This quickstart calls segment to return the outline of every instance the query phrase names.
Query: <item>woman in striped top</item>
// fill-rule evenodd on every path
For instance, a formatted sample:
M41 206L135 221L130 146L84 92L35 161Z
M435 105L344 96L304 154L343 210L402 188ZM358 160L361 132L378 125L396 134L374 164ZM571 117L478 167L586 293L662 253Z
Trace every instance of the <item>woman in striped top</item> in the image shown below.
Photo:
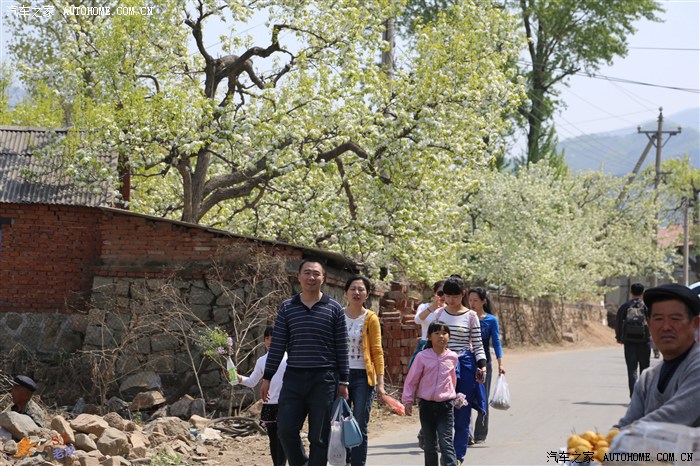
M455 429L454 444L455 451L458 461L462 462L467 451L470 426L471 410L475 409L479 412L485 412L486 406L486 396L483 384L486 373L486 358L482 342L479 320L475 312L470 310L462 304L462 300L465 295L466 287L464 283L460 278L453 276L446 280L443 286L444 297L446 306L438 310L430 316L431 320L442 322L450 328L450 339L447 347L459 355L459 364L457 370L457 392L465 395L468 405L465 409L455 409L454 424Z

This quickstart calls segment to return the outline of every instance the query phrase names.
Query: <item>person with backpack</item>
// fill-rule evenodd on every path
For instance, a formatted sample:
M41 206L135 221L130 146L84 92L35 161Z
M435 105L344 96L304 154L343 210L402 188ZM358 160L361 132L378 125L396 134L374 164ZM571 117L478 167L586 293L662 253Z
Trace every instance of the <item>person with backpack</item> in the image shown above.
M624 352L627 369L630 397L632 397L635 384L641 372L649 367L651 354L649 329L646 320L646 307L642 299L645 286L639 283L633 283L630 288L630 300L625 303L618 309L616 319L616 341L624 346Z

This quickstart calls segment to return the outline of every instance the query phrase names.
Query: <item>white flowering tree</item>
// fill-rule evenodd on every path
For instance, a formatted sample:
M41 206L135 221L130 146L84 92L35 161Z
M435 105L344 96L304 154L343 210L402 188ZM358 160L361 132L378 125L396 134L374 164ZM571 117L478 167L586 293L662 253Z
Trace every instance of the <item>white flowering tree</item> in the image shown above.
M506 286L527 299L551 294L570 299L601 291L599 285L610 276L636 276L671 272L670 253L659 248L654 243L657 205L642 180L630 187L622 200L618 197L624 181L598 173L575 175L557 175L554 169L541 163L522 168L515 174L492 172L484 179L465 212L472 227L465 236L466 240L463 268L472 279L499 286Z
M453 212L474 180L501 151L500 137L509 127L502 116L517 109L524 95L511 66L522 43L515 35L514 19L506 12L483 2L466 1L417 31L414 50L396 56L396 67L389 76L377 63L388 46L382 39L385 19L401 14L402 0L196 0L162 0L151 16L61 15L71 1L48 0L59 15L12 18L12 54L27 85L46 84L61 99L65 122L81 134L70 145L71 167L92 168L117 182L116 175L97 166L94 154L113 149L133 176L132 208L143 212L222 227L236 232L334 249L370 263L395 263L422 278L442 273L454 258L444 259L452 237L444 233L459 227ZM267 15L265 39L254 39L246 32L252 17L261 12ZM213 39L207 32L213 19L227 23L229 34ZM134 2L100 1L102 7L128 6ZM208 44L219 40L223 52L216 57Z

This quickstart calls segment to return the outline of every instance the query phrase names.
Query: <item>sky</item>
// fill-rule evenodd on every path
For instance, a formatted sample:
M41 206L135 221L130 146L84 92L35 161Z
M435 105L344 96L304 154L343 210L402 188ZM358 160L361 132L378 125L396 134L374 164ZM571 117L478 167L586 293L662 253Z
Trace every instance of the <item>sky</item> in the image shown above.
M568 106L555 117L560 140L585 134L609 131L642 124L651 120L656 121L661 106L665 116L693 108L700 108L700 0L672 0L659 2L666 11L660 15L664 22L656 23L645 20L637 23L637 33L628 39L630 49L626 57L616 59L611 66L602 67L596 74L602 76L647 83L653 86L614 82L604 79L575 76L570 79L568 87L561 87L561 97ZM694 92L666 89L658 86L692 89Z
M618 58L609 66L603 66L596 73L599 78L576 76L569 78L567 86L560 86L562 99L566 106L554 117L560 140L591 133L610 131L628 127L634 127L657 119L661 106L665 116L693 108L700 108L700 0L662 0L658 3L667 11L661 14L663 22L640 21L637 25L638 32L629 38L629 53L625 58ZM247 32L255 37L257 32L263 37L267 37L263 19L256 17L241 32ZM7 59L5 49L8 33L0 23L0 59ZM3 17L17 2L0 0ZM211 46L212 54L217 55L217 32L206 43ZM606 78L646 83L648 85L614 82ZM41 0L31 3L37 13L44 4ZM145 3L157 4L157 0L151 0Z

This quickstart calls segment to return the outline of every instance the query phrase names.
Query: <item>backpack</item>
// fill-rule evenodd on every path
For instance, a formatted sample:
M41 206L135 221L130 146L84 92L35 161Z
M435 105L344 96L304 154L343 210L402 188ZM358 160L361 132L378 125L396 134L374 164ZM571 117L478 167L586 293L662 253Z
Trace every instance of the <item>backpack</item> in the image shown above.
M646 307L641 299L634 301L627 310L626 317L623 323L623 343L641 343L648 342L648 335L645 315Z

